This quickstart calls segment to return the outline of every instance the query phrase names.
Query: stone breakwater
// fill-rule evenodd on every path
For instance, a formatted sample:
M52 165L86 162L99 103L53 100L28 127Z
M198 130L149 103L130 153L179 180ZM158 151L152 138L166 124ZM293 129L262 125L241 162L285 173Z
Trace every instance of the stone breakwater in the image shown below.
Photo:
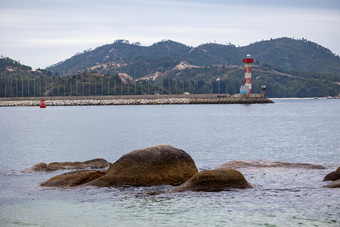
M81 97L50 97L20 98L4 98L0 99L0 107L13 106L39 106L41 98L45 100L47 106L80 106L103 105L160 105L183 104L249 104L274 103L270 99L256 95L239 95L229 96L207 95L188 95L184 96L178 95L171 96L167 95L146 95L144 96L113 96Z

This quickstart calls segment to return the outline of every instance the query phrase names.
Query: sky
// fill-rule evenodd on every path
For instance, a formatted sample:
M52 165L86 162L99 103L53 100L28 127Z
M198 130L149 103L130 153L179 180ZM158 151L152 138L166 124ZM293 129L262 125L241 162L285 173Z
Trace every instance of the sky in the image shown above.
M146 47L167 38L194 47L201 44L214 42L222 44L233 44L237 46L245 46L258 41L274 38L287 37L298 39L304 38L330 49L334 53L340 56L340 0L258 0L254 1L222 0L95 0L0 0L0 54L4 57L9 57L35 69L43 68L67 59L77 53L113 42L118 39L125 39L131 42L139 42Z

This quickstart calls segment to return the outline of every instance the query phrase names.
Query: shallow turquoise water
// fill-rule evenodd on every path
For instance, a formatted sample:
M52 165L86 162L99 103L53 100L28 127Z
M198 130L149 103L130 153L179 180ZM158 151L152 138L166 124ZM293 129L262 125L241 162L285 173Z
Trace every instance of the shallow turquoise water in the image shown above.
M325 184L322 180L327 173L336 169L340 164L340 100L278 100L275 104L255 105L191 105L157 106L107 106L85 107L49 107L44 110L32 107L0 108L0 183L0 226L210 226L340 226L340 190L320 188ZM254 185L254 189L229 191L214 193L167 193L171 186L126 188L107 188L55 189L38 187L39 183L62 172L21 174L21 170L40 162L67 161L82 161L95 158L104 158L112 162L131 150L163 143L167 143L184 150L192 156L199 169L211 169L231 160L248 160L259 159L279 161L314 163L323 165L328 169L322 170L290 169L246 169L240 170L249 182Z

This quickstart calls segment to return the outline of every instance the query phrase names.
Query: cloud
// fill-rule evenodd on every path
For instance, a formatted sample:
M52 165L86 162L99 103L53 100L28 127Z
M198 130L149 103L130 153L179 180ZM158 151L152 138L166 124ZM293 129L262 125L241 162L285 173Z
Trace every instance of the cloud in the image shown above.
M67 58L78 52L112 42L117 39L127 39L133 42L139 41L143 45L149 45L162 39L172 39L193 46L208 42L231 43L242 46L259 40L286 36L299 38L303 37L329 48L340 55L340 47L337 40L340 35L338 27L340 23L339 1L326 0L321 2L314 0L305 0L295 1L291 0L281 1L261 0L253 2L223 0L212 0L208 2L201 0L177 0L173 1L165 0L120 0L116 1L102 0L95 1L83 0L49 0L14 0L8 1L0 0L0 29L3 33L0 37L0 50L3 55L13 57L35 67L45 67Z

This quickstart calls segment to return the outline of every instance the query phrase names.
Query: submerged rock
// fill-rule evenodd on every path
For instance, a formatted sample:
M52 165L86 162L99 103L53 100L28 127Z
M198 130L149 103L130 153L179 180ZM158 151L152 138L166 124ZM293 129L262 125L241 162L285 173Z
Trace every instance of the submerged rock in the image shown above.
M102 169L109 168L111 164L104 159L92 159L94 160L90 160L83 162L53 162L49 164L43 163L39 163L24 171L25 172L29 172L48 171L46 172L60 170L83 169Z
M107 174L88 183L87 185L91 185L100 187L115 186L140 186L163 185L178 185L190 179L194 174L198 172L197 168L191 156L184 151L173 147L169 145L158 145L156 146L150 147L132 151L124 155L118 160L108 169Z
M322 187L327 188L340 188L340 179L339 179L337 180L336 180Z
M242 173L234 169L216 169L214 170L205 170L195 174L193 177L183 184L173 189L172 192L196 191L213 192L222 191L232 189L243 189L252 188L252 186L247 182Z
M340 167L338 168L337 169L337 170L332 172L328 174L324 177L323 181L335 181L340 179Z
M105 173L104 171L94 170L85 170L81 171L76 171L62 174L51 178L40 184L42 185L39 186L50 187L73 187L81 185L89 182L95 179L104 175Z
M234 169L243 168L295 168L314 169L325 169L325 167L321 165L316 164L300 163L281 162L277 161L256 160L251 160L247 161L231 161L224 164L218 167L219 168L236 168Z

